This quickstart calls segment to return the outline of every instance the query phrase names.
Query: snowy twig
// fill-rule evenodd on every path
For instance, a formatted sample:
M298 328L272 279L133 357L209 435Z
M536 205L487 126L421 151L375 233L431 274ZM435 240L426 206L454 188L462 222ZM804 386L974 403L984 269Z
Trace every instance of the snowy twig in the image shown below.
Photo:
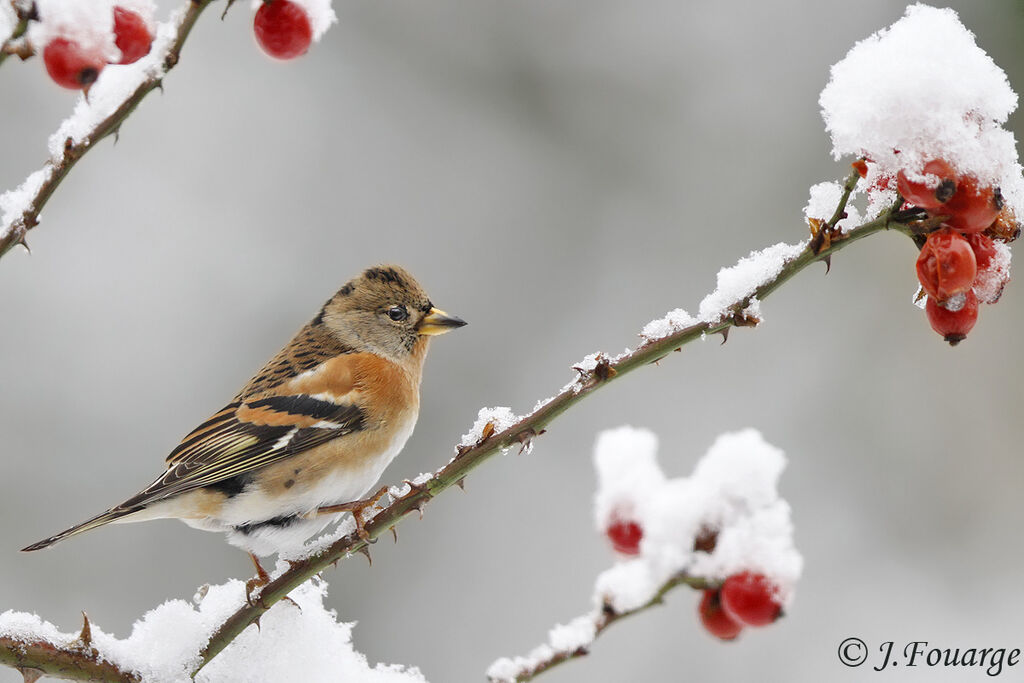
M20 190L30 194L19 202L24 208L12 216L3 216L0 222L0 257L19 243L27 247L26 233L38 224L38 216L50 197L77 162L81 158L100 141L112 133L116 133L123 122L139 104L145 96L155 89L162 87L163 78L178 62L181 49L197 19L212 0L188 0L187 6L181 14L174 33L165 49L159 69L142 80L106 117L99 121L84 135L69 136L62 142L63 150L45 163L42 169L32 174ZM12 42L13 38L4 43L5 47ZM26 20L22 18L19 28Z
M83 635L70 646L61 646L44 638L28 639L0 636L0 663L13 667L20 671L27 681L34 681L41 675L60 679L96 681L108 683L136 683L140 680L137 675L123 671L114 664L103 659L100 655L87 641L87 630L83 630Z
M34 12L34 3L15 0L9 0L18 21L10 36L4 36L4 41L0 45L0 66L11 54L17 54L23 58L27 57L21 39L27 31L29 22Z
M348 534L322 550L303 559L291 562L291 566L262 590L252 603L238 610L213 635L201 655L203 664L207 663L274 604L303 582L345 557L358 552L368 553L369 543L392 528L412 511L418 511L437 494L463 481L469 472L495 455L517 446L528 448L553 420L585 397L613 380L639 367L656 362L687 343L713 333L725 333L734 326L749 326L756 323L745 313L754 299L761 300L807 266L825 259L845 246L875 233L892 229L909 234L911 229L902 223L893 222L890 210L876 219L832 237L831 245L817 252L810 244L782 264L777 275L755 288L752 293L730 303L717 321L695 323L660 338L648 340L635 350L613 359L601 357L592 368L579 369L580 378L554 397L503 429L484 428L478 441L472 445L460 447L452 460L428 478L424 478L408 488L408 493L396 499L364 524L370 541L364 541L355 533ZM856 183L851 181L845 187L844 202Z
M530 680L564 662L590 654L587 645L581 645L560 649L550 644L540 646L527 657L499 660L488 673L489 680L493 683L521 683ZM701 590L716 586L704 578L690 576L684 572L675 575L661 585L652 599L633 609L618 611L608 604L574 620L572 624L574 630L587 632L587 641L592 642L606 629L617 621L662 604L664 596L673 589L681 585L687 585L694 589Z

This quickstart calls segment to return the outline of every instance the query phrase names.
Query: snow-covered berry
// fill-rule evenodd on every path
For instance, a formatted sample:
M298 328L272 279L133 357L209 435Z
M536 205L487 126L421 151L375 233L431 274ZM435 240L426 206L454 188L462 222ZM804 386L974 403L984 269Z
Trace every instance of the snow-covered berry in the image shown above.
M153 37L146 22L142 16L136 12L116 5L113 10L114 20L114 30L115 44L122 54L119 64L132 64L148 54L151 48Z
M107 62L100 51L83 49L77 42L64 38L55 38L47 44L43 51L43 60L48 73L54 82L63 87L71 89L81 89L86 88L96 81Z
M763 574L746 571L728 577L720 588L722 608L733 620L748 626L763 626L773 623L781 614L781 606L777 599L777 587Z

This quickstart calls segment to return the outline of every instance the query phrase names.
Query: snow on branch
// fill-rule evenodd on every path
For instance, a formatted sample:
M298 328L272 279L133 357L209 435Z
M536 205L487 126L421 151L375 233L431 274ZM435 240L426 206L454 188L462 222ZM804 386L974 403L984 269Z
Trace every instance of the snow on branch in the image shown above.
M19 243L27 247L26 234L39 223L39 215L48 200L79 159L106 136L117 133L121 124L147 94L162 86L163 78L177 64L182 47L197 19L212 0L189 0L165 22L160 23L150 53L133 64L106 69L90 90L88 97L81 95L71 116L63 122L49 140L50 158L41 169L30 174L19 187L0 195L0 257ZM18 31L23 32L28 16L16 2L12 7L19 12L12 36L3 43L0 60L18 43ZM5 23L0 12L0 29Z

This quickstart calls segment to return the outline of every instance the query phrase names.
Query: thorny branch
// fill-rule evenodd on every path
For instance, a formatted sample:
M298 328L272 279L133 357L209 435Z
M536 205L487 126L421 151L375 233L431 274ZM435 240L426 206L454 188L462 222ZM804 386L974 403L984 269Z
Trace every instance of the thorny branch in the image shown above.
M815 262L823 261L849 244L879 232L893 230L912 236L915 230L914 223L896 221L907 217L895 213L898 204L877 218L847 231L832 230L828 246L809 240L800 253L785 262L777 276L759 286L752 294L730 305L719 321L695 323L658 339L647 340L636 349L613 359L601 356L593 369L579 370L580 379L509 427L499 431L489 425L475 445L458 448L454 457L425 481L409 486L408 493L390 502L365 523L365 540L353 531L322 550L303 559L291 562L289 568L252 596L252 600L223 622L200 653L200 663L193 676L274 605L302 583L353 553L369 553L369 545L414 511L421 512L424 505L441 492L455 485L461 485L468 473L494 456L513 447L529 447L553 420L591 394L636 369L659 361L688 343L711 334L725 334L733 327L757 324L743 313L755 298L761 301L796 274ZM0 663L37 669L55 677L74 678L82 658L81 650L49 645L16 643L0 639ZM111 681L132 681L131 673L114 670L96 680ZM842 203L846 202L857 181L852 176L845 186ZM26 648L34 649L32 659L18 659ZM607 625L628 614L606 615Z

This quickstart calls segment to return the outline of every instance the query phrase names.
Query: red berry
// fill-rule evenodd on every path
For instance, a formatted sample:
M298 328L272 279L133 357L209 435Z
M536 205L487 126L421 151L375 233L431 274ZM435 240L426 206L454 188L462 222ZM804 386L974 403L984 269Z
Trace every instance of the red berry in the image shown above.
M867 177L868 169L866 159L861 158L852 163L851 165L857 172L862 179Z
M721 588L721 603L726 614L736 621L748 626L763 626L773 623L781 614L781 607L777 599L777 589L766 576L747 571L727 577Z
M972 290L967 290L965 300L959 310L953 311L938 303L930 296L927 301L926 312L930 323L933 329L939 334L951 345L955 345L964 340L975 324L978 316L978 298Z
M268 55L280 59L291 59L305 54L312 41L312 29L309 17L304 9L290 0L265 0L256 13L254 23L255 36L259 45Z
M709 589L704 591L699 607L699 615L702 623L706 630L719 639L729 641L735 639L743 629L743 625L732 618L724 611L721 604L719 590Z
M43 53L43 58L48 74L60 86L71 89L83 89L95 82L106 63L100 51L89 51L82 49L78 43L64 38L56 38L45 47Z
M617 552L627 555L639 555L639 546L643 536L643 530L637 522L623 517L618 514L613 514L611 521L606 530L606 534Z
M115 42L122 55L119 64L130 64L137 61L149 53L153 38L142 16L133 11L118 6L113 9L114 17L114 32Z
M1003 207L1003 202L1000 190L989 186L980 187L974 177L964 177L958 182L956 191L950 200L940 207L929 210L934 215L947 215L946 224L961 232L981 232L993 224Z
M923 289L930 296L942 302L957 294L967 291L971 286L977 274L977 264L971 246L964 237L951 229L946 228L934 232L929 235L916 263L917 275Z
M940 158L926 163L921 174L927 177L922 181L910 180L904 171L900 170L897 175L897 188L900 194L907 202L918 207L928 209L938 208L953 197L957 189L958 177L952 166Z

